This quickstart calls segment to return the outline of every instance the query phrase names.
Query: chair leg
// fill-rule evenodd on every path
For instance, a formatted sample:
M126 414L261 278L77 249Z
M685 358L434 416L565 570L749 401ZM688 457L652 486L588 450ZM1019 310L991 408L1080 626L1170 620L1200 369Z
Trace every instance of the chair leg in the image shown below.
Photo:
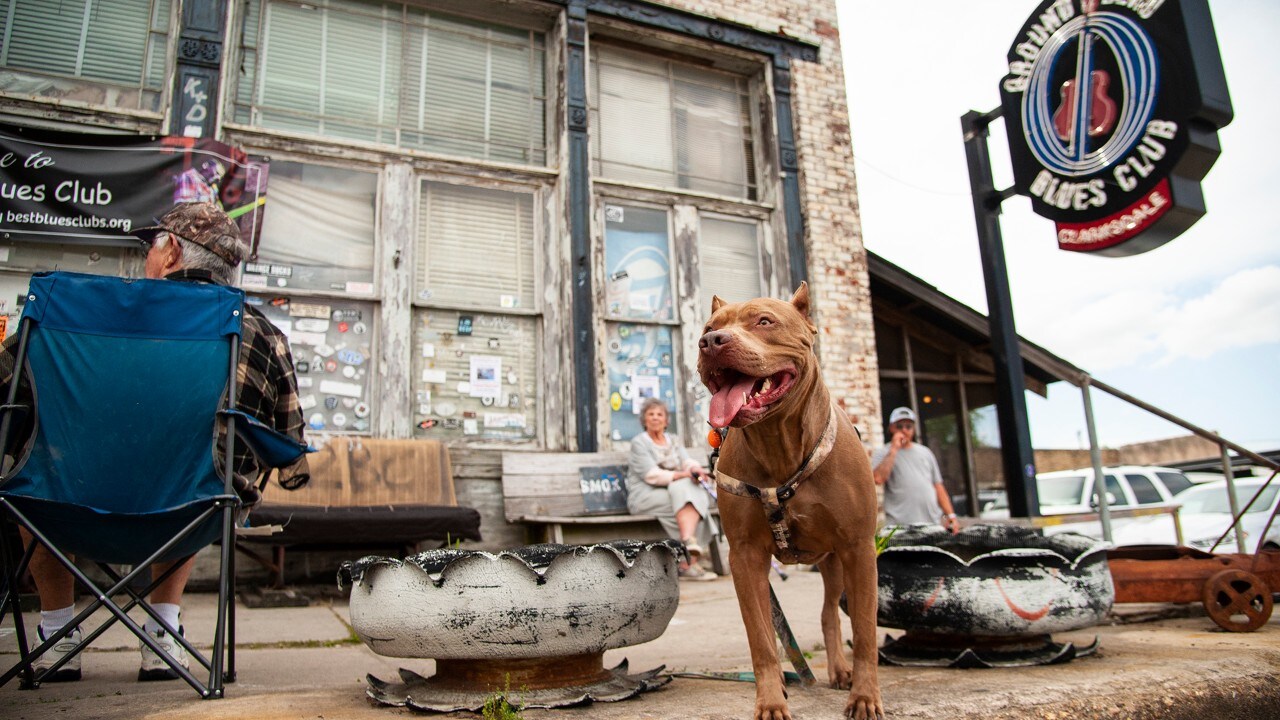
M224 677L224 656L227 633L229 580L234 552L234 507L229 505L222 508L222 542L220 548L220 573L218 587L218 602L208 689L205 699L218 699L223 697Z
M235 662L236 646L236 558L233 550L230 561L230 573L227 580L230 587L230 593L228 609L227 670L224 676L225 683L234 683L236 679L236 666Z
M35 549L35 542L31 542L31 547L26 549L16 567L11 567L10 539L4 527L0 527L0 553L3 553L3 564L5 588L3 602L0 606L0 619L2 619L7 608L13 620L22 669L19 689L34 689L37 685L32 664L36 658L31 655L21 608L20 585L23 572L29 564Z

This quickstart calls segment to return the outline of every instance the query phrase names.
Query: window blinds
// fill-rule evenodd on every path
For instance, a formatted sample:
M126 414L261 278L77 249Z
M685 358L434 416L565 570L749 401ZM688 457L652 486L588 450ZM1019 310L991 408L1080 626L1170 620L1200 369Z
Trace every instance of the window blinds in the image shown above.
M593 52L591 91L595 169L602 177L628 182L676 187L751 199L755 197L748 81L741 77L699 68L606 45L596 45Z
M762 296L760 257L756 223L703 217L701 221L699 244L701 288L703 303L708 305L713 294L728 302L739 302Z
M36 0L0 0L0 17L4 21L3 45L0 49L0 65L158 90L161 79L154 71L156 62L164 63L163 52L157 60L152 52L150 72L143 76L148 57L149 35L153 16L163 19L162 29L167 31L170 0L62 0L56 3Z
M534 258L533 194L462 186L424 181L421 194L419 240L416 256L418 298L440 304L491 309L534 308L535 269Z
M237 91L237 101L250 104L250 122L268 127L391 144L446 154L525 164L545 164L545 112L544 43L541 33L437 15L399 3L370 3L324 0L304 5L282 0L268 0L260 20L255 12L245 14L244 68L256 76L253 94ZM236 116L246 115L243 105Z

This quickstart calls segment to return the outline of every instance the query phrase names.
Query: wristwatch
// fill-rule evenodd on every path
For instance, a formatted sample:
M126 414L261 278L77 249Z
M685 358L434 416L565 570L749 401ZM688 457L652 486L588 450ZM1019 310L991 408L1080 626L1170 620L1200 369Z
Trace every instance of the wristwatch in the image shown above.
M949 513L944 516L946 520L947 519L956 519L956 516L957 517L955 513Z

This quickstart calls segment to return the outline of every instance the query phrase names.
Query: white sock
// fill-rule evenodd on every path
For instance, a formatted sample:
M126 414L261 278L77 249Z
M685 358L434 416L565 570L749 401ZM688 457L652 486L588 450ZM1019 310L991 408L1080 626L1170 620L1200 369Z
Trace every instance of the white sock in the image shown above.
M71 621L74 615L74 603L73 605L51 611L41 611L41 616L40 627L45 637L50 637Z
M160 617L167 623L176 630L180 628L180 605L169 603L154 603L152 606ZM164 628L148 615L144 623L144 630L153 634Z

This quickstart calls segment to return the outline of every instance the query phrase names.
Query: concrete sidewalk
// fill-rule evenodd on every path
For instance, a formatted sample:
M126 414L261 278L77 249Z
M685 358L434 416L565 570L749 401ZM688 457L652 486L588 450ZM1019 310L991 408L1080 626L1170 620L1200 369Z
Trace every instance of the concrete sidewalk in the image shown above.
M1085 643L1099 634L1102 646L1095 655L1058 666L1016 669L966 670L881 667L880 676L886 710L891 718L1280 718L1280 617L1253 634L1223 633L1195 607L1120 605L1119 615L1184 615L1167 619L1109 625L1054 638ZM139 658L136 641L118 626L106 632L84 656L84 681L45 685L34 691L18 691L16 680L0 689L0 718L43 720L50 718L185 718L264 718L385 719L416 715L408 710L372 705L364 696L366 673L393 681L400 666L428 676L435 670L431 661L379 657L355 640L349 626L345 601L338 597L300 608L254 609L238 606L238 682L228 686L225 700L202 701L183 683L135 683ZM669 671L750 671L750 658L730 579L707 583L681 583L681 604L668 630L657 641L606 653L607 666L628 658L633 673L665 664ZM751 718L755 690L751 683L677 678L663 688L628 701L552 711L525 710L524 719L573 718L578 720L705 719ZM818 619L821 581L817 573L797 572L774 585L802 648L810 652L819 687L790 690L791 710L797 720L840 718L846 693L825 688L826 665ZM183 613L189 636L197 640L212 637L213 595L191 594ZM0 658L6 669L17 657L12 625L8 618L0 630ZM467 712L443 717L479 717Z

